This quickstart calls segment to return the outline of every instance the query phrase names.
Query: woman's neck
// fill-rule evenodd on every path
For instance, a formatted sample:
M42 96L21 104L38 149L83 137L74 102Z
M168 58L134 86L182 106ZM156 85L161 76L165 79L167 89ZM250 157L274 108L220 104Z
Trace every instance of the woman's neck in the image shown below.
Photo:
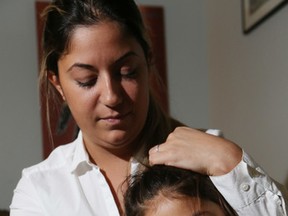
M127 178L130 174L132 151L112 151L108 149L102 147L98 145L96 145L85 143L85 146L89 155L90 161L95 164L99 167L107 182L113 195L119 211L120 215L124 214L123 213L123 205L124 207L123 194L127 188L127 181L126 183Z

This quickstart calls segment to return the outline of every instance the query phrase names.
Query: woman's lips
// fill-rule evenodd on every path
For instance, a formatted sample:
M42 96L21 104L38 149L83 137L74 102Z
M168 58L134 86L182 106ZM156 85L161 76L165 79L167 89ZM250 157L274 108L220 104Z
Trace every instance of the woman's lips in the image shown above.
M113 124L119 123L129 115L130 115L130 111L129 113L123 114L121 114L113 115L101 118L99 119L110 123L115 123Z

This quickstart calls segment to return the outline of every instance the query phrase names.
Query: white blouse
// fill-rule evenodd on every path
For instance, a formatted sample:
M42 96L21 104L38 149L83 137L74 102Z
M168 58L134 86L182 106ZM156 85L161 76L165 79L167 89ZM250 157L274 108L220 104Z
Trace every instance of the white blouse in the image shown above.
M58 216L120 216L111 191L105 178L100 171L98 167L90 162L82 140L82 135L80 131L77 139L71 143L56 148L46 160L38 164L23 170L21 178L15 190L10 209L10 216ZM243 151L243 160L229 173L225 175L211 178L217 188L239 215L248 216L278 216L287 215L284 194L276 185L250 157ZM132 174L137 169L138 163L132 160L131 167Z

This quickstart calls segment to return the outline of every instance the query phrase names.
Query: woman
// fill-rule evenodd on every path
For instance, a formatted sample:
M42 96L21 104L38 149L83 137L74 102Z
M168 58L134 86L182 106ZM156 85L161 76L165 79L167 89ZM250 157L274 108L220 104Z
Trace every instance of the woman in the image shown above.
M11 215L88 215L123 215L123 193L126 187L120 187L127 176L137 170L138 163L163 164L170 165L209 175L214 184L232 206L242 215L264 215L257 212L261 209L268 215L284 215L285 205L282 194L268 176L261 172L257 178L250 176L250 171L256 167L242 149L232 142L185 127L176 127L181 125L168 117L159 107L153 98L149 83L150 74L154 73L152 50L138 9L133 0L54 0L46 11L43 44L43 61L40 79L47 88L47 94L55 89L67 104L80 130L78 137L72 144L62 146L54 150L46 161L24 170L15 192L11 206ZM243 182L246 186L243 192L240 186Z

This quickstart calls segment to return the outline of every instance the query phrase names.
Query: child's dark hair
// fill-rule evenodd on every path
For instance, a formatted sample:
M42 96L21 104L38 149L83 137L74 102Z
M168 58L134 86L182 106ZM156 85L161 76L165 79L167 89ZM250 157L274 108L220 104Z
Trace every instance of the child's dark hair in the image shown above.
M132 176L129 183L129 187L124 197L125 201L125 206L126 216L143 216L149 207L149 201L151 201L159 195L162 195L169 199L184 197L190 197L199 198L199 200L209 200L219 205L227 216L232 216L237 214L222 196L215 187L209 177L201 174L190 171L169 166L160 165L149 167L144 171Z

